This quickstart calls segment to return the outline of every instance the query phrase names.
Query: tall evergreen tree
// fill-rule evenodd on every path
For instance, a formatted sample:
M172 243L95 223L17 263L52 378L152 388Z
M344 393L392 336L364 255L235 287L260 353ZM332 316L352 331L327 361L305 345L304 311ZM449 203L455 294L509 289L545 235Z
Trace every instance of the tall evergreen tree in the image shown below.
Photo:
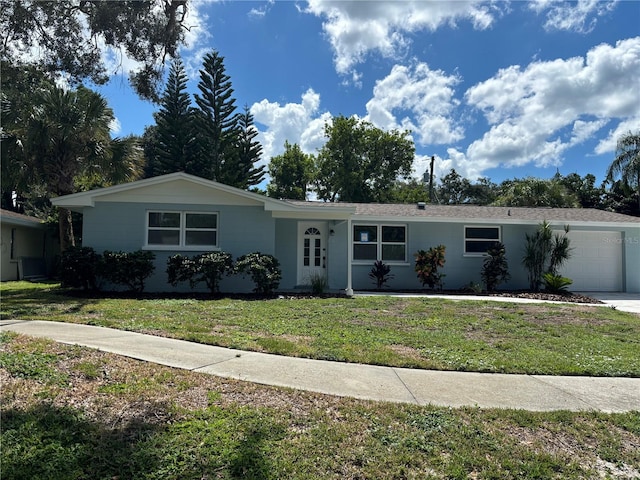
M235 113L235 100L232 96L233 91L229 75L225 73L224 57L220 56L215 50L205 55L198 85L200 93L194 96L199 109L197 123L197 128L201 143L203 159L206 165L202 176L217 181L224 181L227 175L228 168L232 168L235 162L233 157L238 154L235 150L238 128L238 117Z
M257 185L264 180L265 174L265 165L257 167L257 163L261 160L262 150L261 144L255 140L258 132L254 125L253 115L250 112L249 107L245 105L244 111L238 118L238 137L237 144L238 154L236 158L238 162L237 167L235 170L237 178L235 182L230 184L239 188L245 189Z
M197 137L195 128L194 115L189 95L187 91L187 78L182 62L178 59L172 63L166 87L161 99L161 108L155 115L156 124L154 152L152 154L153 160L153 175L160 175L180 171L199 176L206 176L200 157L197 153Z

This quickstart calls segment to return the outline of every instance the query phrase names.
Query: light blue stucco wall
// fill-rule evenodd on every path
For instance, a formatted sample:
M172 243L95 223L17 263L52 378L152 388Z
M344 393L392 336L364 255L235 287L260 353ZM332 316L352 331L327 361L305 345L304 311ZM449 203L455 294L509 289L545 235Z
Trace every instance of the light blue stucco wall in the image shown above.
M298 238L298 219L275 219L260 206L222 206L127 203L98 202L95 207L84 209L83 245L93 247L99 254L105 250L134 251L144 247L146 211L151 210L176 210L217 212L219 216L219 247L235 257L254 251L275 255L280 262L282 273L281 290L291 290L297 286ZM423 288L414 271L414 252L442 244L446 246L446 262L443 269L445 289L458 289L473 283L481 283L481 273L484 257L464 256L464 224L447 222L408 223L404 222L384 222L384 225L407 225L407 260L404 264L390 263L393 278L387 285L394 290L415 290ZM344 221L327 221L327 227L333 234L327 236L327 277L330 290L342 290L347 287L348 261L348 223ZM528 289L527 270L520 264L524 251L525 233L533 234L538 225L502 225L501 230L502 240L505 245L511 280L498 288L507 289ZM623 260L624 289L628 292L640 292L640 227L632 226L624 229L621 237ZM166 259L176 253L195 255L202 252L154 251L156 258L156 270L147 283L147 291L179 291L190 290L187 284L174 288L166 283ZM353 263L352 287L357 290L369 290L375 287L368 275L374 262ZM233 276L223 279L221 286L223 292L250 292L254 285L248 277ZM590 227L573 227L572 231L611 231L611 227ZM379 222L355 221L352 223L375 224Z
M297 281L297 237L298 221L289 219L276 219L275 224L275 255L279 260L282 273L282 279L279 287L283 290L290 290L295 288Z
M397 290L422 288L414 270L414 255L420 249L427 250L440 244L446 245L445 265L441 271L444 275L444 289L458 289L468 286L471 282L482 284L481 271L484 261L483 257L464 255L464 223L407 223L407 263L397 264L387 262L394 277L387 285L391 289ZM505 245L507 260L511 277L508 283L500 284L499 289L525 289L529 288L528 273L521 262L524 254L525 235L535 233L538 225L502 225L501 230L502 241ZM623 277L623 289L627 292L640 293L640 228L631 227L622 230ZM374 262L362 264L356 262L353 266L353 288L357 290L366 290L375 288L368 275ZM573 227L571 231L612 231L611 227L583 226L585 227ZM335 230L340 233L342 241L346 243L347 233L345 226ZM346 265L346 254L338 259L340 263ZM562 225L554 226L554 230L562 230ZM376 224L378 222L359 222L357 223ZM394 223L384 222L386 226ZM470 222L467 226L475 225Z
M105 250L120 251L135 251L143 248L145 242L146 214L147 210L173 211L214 212L218 213L218 224L219 248L236 258L245 254L256 251L277 256L275 244L275 221L269 212L265 212L262 207L246 206L230 206L182 205L156 203L152 204L105 202L99 202L93 207L83 209L83 245L94 248L99 254ZM177 253L193 256L204 251L168 251L152 249L156 256L156 270L146 283L146 291L182 291L189 290L188 284L182 284L175 288L167 283L166 264L168 258ZM224 292L244 292L253 290L253 284L250 277L233 276L223 278L219 289ZM198 290L206 291L204 286Z

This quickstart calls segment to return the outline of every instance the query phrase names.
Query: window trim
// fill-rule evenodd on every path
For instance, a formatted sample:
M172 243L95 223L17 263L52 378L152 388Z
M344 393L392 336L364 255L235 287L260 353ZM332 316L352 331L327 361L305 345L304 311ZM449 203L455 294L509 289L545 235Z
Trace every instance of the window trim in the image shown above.
M407 256L408 242L408 225L405 223L401 224L385 223L375 223L359 222L352 224L353 234L352 242L350 246L352 254L352 263L358 265L368 265L376 261L381 260L385 263L399 265L404 265L408 264ZM405 234L405 242L383 242L382 229L385 227L400 227L404 228ZM383 245L404 245L404 260L383 260L382 257ZM356 259L354 249L355 245L370 245L375 243L376 247L376 259ZM356 238L355 231L357 227L376 227L376 241L362 242Z
M463 256L470 257L482 257L487 256L487 252L467 252L467 242L485 242L489 241L502 242L502 227L499 225L463 225ZM498 239L488 238L467 238L467 229L469 228L497 229L498 233Z
M218 211L203 211L181 210L166 210L154 209L145 211L145 236L143 250L187 251L219 251L219 224L220 216ZM164 230L179 231L179 243L171 245L153 244L149 243L149 229L160 230ZM179 227L150 227L149 222L150 214L159 213L163 214L170 213L175 213L180 214L180 223ZM211 231L216 233L216 245L186 245L186 237L188 231ZM187 228L186 224L187 214L214 215L216 218L216 228L197 228L191 227Z

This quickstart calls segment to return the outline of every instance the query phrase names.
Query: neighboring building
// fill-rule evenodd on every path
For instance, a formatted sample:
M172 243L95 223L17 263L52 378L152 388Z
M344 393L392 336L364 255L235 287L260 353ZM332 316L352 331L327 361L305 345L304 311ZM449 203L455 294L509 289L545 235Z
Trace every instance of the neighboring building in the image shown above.
M51 203L83 213L83 245L93 247L99 254L104 250L120 251L151 250L156 254L156 271L146 284L149 291L174 291L166 280L166 259L175 253L192 254L222 249L236 257L254 251L274 255L280 260L283 276L280 286L283 291L309 286L311 274L325 275L332 290L366 290L374 288L368 274L375 260L380 259L391 266L394 277L388 287L398 290L422 288L414 271L414 253L444 243L446 250L444 289L457 289L479 281L485 248L497 240L505 243L511 278L505 289L524 289L528 287L527 272L521 263L526 233L533 234L543 220L559 231L569 224L573 255L561 273L573 279L573 291L609 291L640 292L640 218L591 209L525 208L469 206L327 203L278 200L182 173L175 173L126 184L54 198ZM236 277L223 279L221 291L246 291L252 284Z
M6 281L22 279L34 279L46 277L51 271L53 259L58 250L55 241L48 233L46 226L42 220L7 210L0 210L1 250L1 281Z

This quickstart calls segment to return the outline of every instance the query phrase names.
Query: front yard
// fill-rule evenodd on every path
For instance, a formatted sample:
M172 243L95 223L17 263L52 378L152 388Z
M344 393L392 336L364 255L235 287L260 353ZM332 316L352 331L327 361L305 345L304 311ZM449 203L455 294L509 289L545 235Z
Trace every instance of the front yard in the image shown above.
M567 375L623 376L640 377L640 316L617 311L607 307L582 306L578 304L523 304L480 301L450 301L437 299L388 297L248 300L238 299L148 298L136 299L82 296L73 296L55 284L2 283L1 318L62 321L111 327L241 349L312 358L414 368L488 372Z
M0 464L3 479L28 480L137 479L143 480L284 479L378 479L638 479L640 475L640 412L618 414L557 412L549 413L502 410L458 409L371 402L257 385L146 363L94 350L8 333L0 335L0 411L2 418Z

